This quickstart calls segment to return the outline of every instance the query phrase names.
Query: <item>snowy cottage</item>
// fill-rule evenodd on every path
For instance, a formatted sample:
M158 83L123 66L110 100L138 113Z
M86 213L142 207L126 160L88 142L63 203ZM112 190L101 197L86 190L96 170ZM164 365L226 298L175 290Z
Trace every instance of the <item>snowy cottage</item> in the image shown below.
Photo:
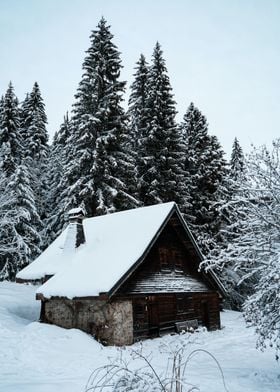
M30 282L43 284L37 289L37 299L41 300L41 321L67 328L78 328L93 335L104 344L115 345L130 344L139 339L156 336L193 325L203 325L212 330L220 327L219 305L224 293L223 287L213 272L198 271L202 256L197 245L175 203L163 204L135 209L92 218L84 219L80 209L71 210L69 226L35 261L18 273L17 282Z

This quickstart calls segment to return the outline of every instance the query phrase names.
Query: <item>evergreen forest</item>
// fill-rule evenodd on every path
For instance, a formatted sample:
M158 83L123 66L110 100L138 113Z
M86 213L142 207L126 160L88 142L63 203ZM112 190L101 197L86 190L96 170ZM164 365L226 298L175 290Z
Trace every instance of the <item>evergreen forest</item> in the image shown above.
M227 159L217 137L209 133L207 118L193 102L189 103L182 118L179 122L162 46L156 42L149 60L141 53L135 64L133 84L129 86L121 79L122 61L109 25L103 17L91 33L89 46L82 65L82 75L69 112L65 114L61 125L50 142L47 129L47 119L44 101L38 81L20 103L11 81L0 100L0 280L15 280L16 273L35 259L61 232L67 225L67 211L80 206L87 217L91 217L171 201L176 202L202 251L204 258L201 268L215 270L228 293L227 306L236 310L242 310L248 323L256 326L261 348L271 343L278 352L280 348L280 246L280 139L274 140L271 146L254 147L246 157L237 138L233 140L231 156ZM125 103L126 90L129 95L127 110Z

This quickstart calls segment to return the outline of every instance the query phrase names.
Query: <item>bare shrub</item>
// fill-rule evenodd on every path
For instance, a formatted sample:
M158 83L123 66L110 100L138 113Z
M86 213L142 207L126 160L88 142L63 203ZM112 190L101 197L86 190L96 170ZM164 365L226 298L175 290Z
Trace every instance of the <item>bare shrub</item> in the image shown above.
M213 354L206 350L201 348L195 349L188 353L191 342L189 340L177 338L177 339L168 344L164 343L159 346L159 349L162 354L167 354L167 363L165 369L162 373L155 369L152 363L152 353L147 355L143 353L143 348L142 344L136 349L133 348L129 349L129 359L127 360L123 354L124 350L120 349L118 358L111 358L109 364L95 369L90 376L84 392L128 392L132 391L137 392L189 392L200 391L199 387L190 383L187 375L188 366L196 355L202 354L210 357L219 370L223 386L225 392L229 392L226 385L222 369L218 361Z

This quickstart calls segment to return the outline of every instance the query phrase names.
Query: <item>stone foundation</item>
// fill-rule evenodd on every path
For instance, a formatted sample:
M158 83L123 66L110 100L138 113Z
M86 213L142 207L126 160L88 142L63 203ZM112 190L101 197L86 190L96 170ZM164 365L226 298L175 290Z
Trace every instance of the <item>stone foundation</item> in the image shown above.
M109 345L115 345L119 346L133 344L133 314L131 300L108 302L104 300L96 299L73 300L65 299L51 299L42 301L41 321L65 328L77 328L95 336L95 338L104 344Z

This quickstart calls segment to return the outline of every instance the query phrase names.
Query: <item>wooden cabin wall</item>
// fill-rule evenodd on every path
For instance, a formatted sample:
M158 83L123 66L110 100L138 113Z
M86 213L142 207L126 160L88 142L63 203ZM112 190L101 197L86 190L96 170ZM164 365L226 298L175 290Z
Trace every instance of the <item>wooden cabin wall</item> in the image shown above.
M133 307L134 339L156 336L162 333L175 331L175 322L190 320L198 320L199 325L203 325L212 330L220 328L220 303L219 296L207 278L198 270L200 259L198 254L190 240L182 230L182 226L177 217L173 216L170 220L153 246L140 267L128 278L125 284L116 293L116 298L132 298Z
M219 298L217 293L195 293L189 294L178 293L174 294L157 294L146 296L135 296L132 301L133 305L133 317L134 339L146 338L160 335L166 333L173 332L176 330L175 325L176 322L191 320L197 320L199 325L207 327L208 330L214 330L220 328Z
M166 226L149 252L141 266L135 271L122 287L118 290L117 295L164 292L206 292L214 290L209 282L202 273L198 272L200 260L198 255L190 241L182 240L176 225L177 222L175 217Z

